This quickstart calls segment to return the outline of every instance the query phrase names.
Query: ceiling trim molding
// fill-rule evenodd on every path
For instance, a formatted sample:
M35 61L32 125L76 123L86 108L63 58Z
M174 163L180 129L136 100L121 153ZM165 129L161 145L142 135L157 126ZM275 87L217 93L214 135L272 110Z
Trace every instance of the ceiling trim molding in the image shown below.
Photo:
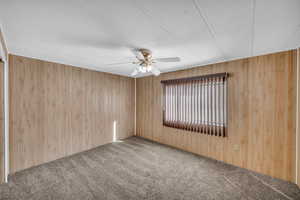
M147 11L149 10L144 7L140 5L138 5L137 6L138 2L135 7L147 18L152 22L150 23L152 23L158 26L161 30L170 35L172 35L172 33L166 28L162 25L158 23L154 23L154 21L152 15L150 13L152 12Z
M3 55L3 60L7 61L8 59L8 50L5 39L2 27L0 24L0 42L1 50L2 54L0 55Z
M204 14L199 5L199 3L197 3L197 0L193 0L193 3L197 11L197 12L202 19L205 24L206 25L209 32L211 36L215 42L216 45L224 59L228 58L227 57L226 55L218 43L217 36L217 35L212 24L209 23L207 18Z
M86 70L109 74L119 76L124 77L135 78L129 75L126 75L122 73L115 71L107 70L102 67L98 66L91 66L79 64L67 62L63 62L58 60L43 58L44 57L39 57L17 53L10 53L10 55L14 56L18 56L31 59L37 60L45 62L53 63L63 65L70 67L79 68L82 70Z

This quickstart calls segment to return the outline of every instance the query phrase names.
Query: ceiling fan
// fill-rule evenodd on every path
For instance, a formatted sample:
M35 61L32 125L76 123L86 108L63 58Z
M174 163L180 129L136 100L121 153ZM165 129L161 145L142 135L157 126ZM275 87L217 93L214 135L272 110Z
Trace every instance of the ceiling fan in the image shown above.
M177 57L158 58L154 58L152 57L152 53L150 50L146 49L135 49L131 50L135 56L137 60L138 61L134 61L122 63L116 63L106 64L110 66L115 65L133 64L137 65L134 70L131 74L131 76L135 76L140 73L145 73L150 72L156 76L157 76L160 74L160 70L156 68L155 64L159 62L179 62L181 58Z
M156 76L157 76L161 73L160 70L155 67L155 63L162 62L179 62L181 58L177 57L159 58L154 58L152 57L152 53L150 50L146 49L138 49L133 51L135 54L138 61L133 62L133 64L137 64L138 65L131 74L131 76L135 76L140 73L143 73L150 72Z

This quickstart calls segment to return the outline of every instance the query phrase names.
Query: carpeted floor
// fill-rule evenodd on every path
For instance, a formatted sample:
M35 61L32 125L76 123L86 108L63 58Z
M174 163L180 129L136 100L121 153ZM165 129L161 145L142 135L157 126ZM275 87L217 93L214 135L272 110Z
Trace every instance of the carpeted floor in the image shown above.
M300 199L300 191L296 185L226 164L169 147L135 137L133 137L120 142L109 144L78 154L35 167L16 173L9 177L9 183L0 185L0 199L40 199L44 200L51 199L77 200L100 199L119 199L130 200L135 199L139 200L144 199L166 199L170 200L177 199L196 199L207 200L212 199L216 200L265 199L269 200L284 199L288 200L295 199Z

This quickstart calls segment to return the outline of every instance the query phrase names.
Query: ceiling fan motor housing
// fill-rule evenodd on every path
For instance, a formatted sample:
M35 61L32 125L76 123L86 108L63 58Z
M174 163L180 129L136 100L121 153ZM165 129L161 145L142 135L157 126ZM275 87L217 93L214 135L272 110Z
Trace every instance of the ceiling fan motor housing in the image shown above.
M147 60L150 60L152 57L152 52L150 50L146 49L140 49L140 51L144 57L146 61Z
M137 51L139 52L137 56L136 57L138 60L138 62L133 62L133 64L138 64L139 66L133 71L132 75L135 76L138 72L143 73L150 72L157 76L160 74L160 70L159 70L154 66L152 65L155 64L157 62L179 62L180 60L181 59L177 57L163 58L153 59L152 57L152 53L150 50L146 49L138 49Z

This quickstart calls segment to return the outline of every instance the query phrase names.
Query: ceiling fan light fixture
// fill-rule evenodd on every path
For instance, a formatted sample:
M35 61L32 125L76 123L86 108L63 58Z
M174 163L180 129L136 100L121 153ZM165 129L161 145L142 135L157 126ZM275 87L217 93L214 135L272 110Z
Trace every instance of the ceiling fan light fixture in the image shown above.
M141 66L140 65L139 70L141 73L146 73L147 72L147 68L145 66Z
M152 66L150 65L142 65L139 67L139 71L142 73L151 72L152 68Z
M146 68L148 73L149 72L152 70L152 66L150 65L149 64Z
M135 54L138 61L131 63L135 64L140 65L136 67L132 73L132 76L134 76L138 74L139 73L151 73L157 76L161 73L159 69L156 68L155 64L159 62L180 62L180 58L178 57L157 58L152 58L152 53L150 50L146 49L139 49L135 51Z

